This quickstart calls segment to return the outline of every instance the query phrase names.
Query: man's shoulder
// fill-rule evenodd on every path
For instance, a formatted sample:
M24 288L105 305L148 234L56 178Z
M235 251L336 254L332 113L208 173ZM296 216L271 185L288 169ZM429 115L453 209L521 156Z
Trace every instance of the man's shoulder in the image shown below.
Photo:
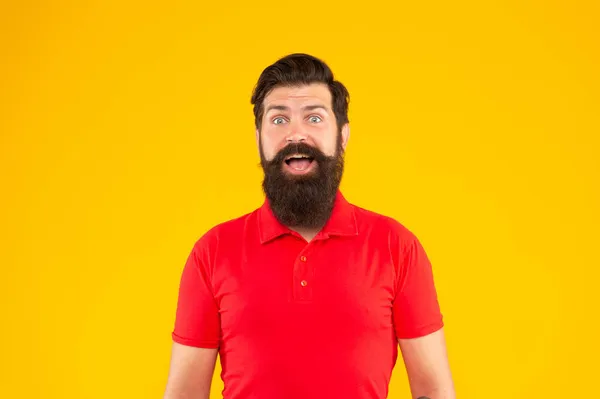
M212 247L218 244L239 243L243 234L247 229L250 223L256 220L260 207L245 213L233 218L227 219L214 225L204 232L196 239L195 246L197 248L202 248Z
M359 225L359 230L372 231L376 231L393 237L402 240L411 240L416 238L413 232L397 218L391 215L360 206L355 204L351 204L355 212L357 222Z

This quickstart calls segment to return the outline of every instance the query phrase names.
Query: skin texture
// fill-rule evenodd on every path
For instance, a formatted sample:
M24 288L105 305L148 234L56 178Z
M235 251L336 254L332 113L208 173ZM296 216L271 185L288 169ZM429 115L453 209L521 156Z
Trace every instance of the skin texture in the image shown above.
M328 87L323 84L313 84L297 87L281 87L273 89L264 99L264 111L261 132L256 131L257 146L262 146L263 154L267 160L271 160L277 152L291 141L302 141L321 150L326 155L331 156L335 154L338 129L334 113L331 107L332 99ZM346 123L342 128L342 146L345 150L349 137L349 127ZM312 106L319 106L319 108L309 108Z
M198 348L186 346L173 342L172 349L170 368L164 396L164 399L208 399L210 395L210 389L218 351L217 349Z
M407 373L412 395L415 398L446 399L455 399L455 391L449 365L443 328L438 331L423 337L412 339L400 339L399 344Z

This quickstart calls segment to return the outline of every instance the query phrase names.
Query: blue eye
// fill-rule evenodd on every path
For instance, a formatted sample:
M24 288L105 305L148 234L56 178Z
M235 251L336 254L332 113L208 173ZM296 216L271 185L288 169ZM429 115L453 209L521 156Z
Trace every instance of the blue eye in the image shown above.
M285 122L285 119L281 117L276 117L278 118L273 119L273 123L276 125L281 124Z
M321 121L322 119L318 116L311 116L309 119L309 121L313 123L317 123Z

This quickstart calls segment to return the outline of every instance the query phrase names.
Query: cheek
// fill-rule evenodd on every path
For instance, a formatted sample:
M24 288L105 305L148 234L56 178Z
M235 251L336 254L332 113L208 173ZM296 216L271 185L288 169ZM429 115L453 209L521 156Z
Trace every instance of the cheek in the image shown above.
M279 148L279 143L277 143L269 132L263 131L261 134L261 138L260 143L264 157L268 160L270 160L274 157L277 152Z
M336 151L337 142L337 138L335 134L329 134L321 140L318 144L318 148L320 148L323 153L329 156L331 156L335 155Z

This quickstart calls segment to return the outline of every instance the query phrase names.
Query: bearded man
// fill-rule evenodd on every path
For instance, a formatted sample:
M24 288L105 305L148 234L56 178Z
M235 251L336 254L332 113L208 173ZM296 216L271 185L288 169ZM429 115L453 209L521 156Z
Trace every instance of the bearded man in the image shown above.
M170 369L164 399L208 399L216 358L220 356L225 399L382 399L387 397L389 382L400 348L413 398L450 399L455 397L443 332L443 323L430 262L419 240L405 227L393 218L353 205L345 199L339 188L344 168L344 153L349 140L348 91L322 60L307 54L290 54L264 69L258 80L251 99L254 109L257 144L264 173L263 188L265 199L263 205L247 214L215 226L196 241L183 270L179 290Z

